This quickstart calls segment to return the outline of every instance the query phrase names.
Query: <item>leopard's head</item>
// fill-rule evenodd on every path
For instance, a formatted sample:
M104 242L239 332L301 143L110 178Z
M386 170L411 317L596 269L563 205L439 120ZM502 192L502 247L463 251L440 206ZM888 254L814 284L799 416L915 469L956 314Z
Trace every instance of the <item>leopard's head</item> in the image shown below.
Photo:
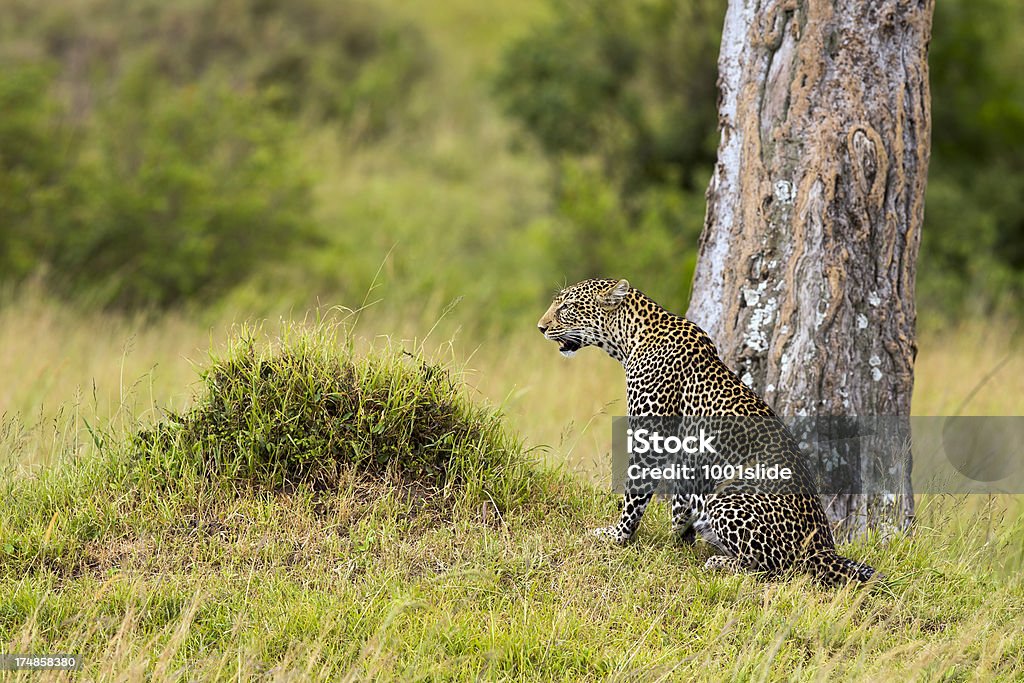
M632 290L627 280L601 279L588 279L561 290L554 298L551 305L538 322L538 328L547 339L557 342L562 355L570 357L583 346L596 346L611 351L610 347L615 345L613 317Z

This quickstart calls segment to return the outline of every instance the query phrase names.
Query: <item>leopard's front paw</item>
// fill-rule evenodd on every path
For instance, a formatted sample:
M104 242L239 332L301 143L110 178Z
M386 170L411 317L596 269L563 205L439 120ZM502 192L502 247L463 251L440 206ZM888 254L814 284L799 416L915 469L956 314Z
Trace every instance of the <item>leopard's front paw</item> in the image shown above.
M740 573L742 569L739 559L735 557L722 555L713 555L707 559L704 565L704 570L727 573Z
M591 534L597 537L606 539L618 545L623 545L627 543L629 538L620 533L615 526L592 529Z

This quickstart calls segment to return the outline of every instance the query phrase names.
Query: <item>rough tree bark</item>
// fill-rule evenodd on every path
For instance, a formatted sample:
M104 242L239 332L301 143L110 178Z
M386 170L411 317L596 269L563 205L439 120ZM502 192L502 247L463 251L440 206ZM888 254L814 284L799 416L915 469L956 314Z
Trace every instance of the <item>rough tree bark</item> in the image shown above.
M782 415L896 416L908 432L916 350L914 284L930 146L930 106L927 59L934 0L729 0L719 60L720 130L718 161L707 193L708 207L688 317L708 331L728 364ZM908 524L913 514L913 496L838 495L825 498L830 517L854 534L876 520L875 511ZM877 437L860 445L895 462L904 444L892 437ZM905 493L909 493L909 466L905 467ZM873 476L865 464L864 477Z

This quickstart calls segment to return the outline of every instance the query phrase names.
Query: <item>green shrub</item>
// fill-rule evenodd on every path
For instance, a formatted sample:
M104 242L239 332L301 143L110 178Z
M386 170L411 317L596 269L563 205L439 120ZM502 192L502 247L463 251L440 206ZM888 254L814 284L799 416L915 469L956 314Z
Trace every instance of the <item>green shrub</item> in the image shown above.
M560 181L556 189L557 227L551 231L549 246L557 268L571 282L593 276L630 277L641 280L645 291L672 310L683 313L688 302L696 255L695 249L702 225L704 197L663 185L654 185L641 191L635 199L636 212L629 212L626 203L604 175L589 165L577 161L565 160L560 167Z
M172 87L150 77L150 71L140 68L120 85L90 131L95 145L77 167L73 180L84 204L62 207L72 218L57 225L48 257L55 285L68 291L85 292L105 304L121 307L164 307L191 301L211 301L266 262L284 257L291 248L312 238L310 185L289 148L289 126L267 109L259 95L220 86Z
M133 309L210 303L259 270L289 261L295 247L314 244L312 168L302 166L297 155L309 149L308 134L324 126L342 126L349 141L366 141L412 120L407 101L430 66L430 53L418 29L392 20L362 0L193 0L174 4L152 0L0 0L0 102L5 113L0 125L0 282L6 284L43 270L56 292L108 306Z
M706 172L714 161L716 148L716 61L724 3L720 0L704 0L682 3L666 0L625 3L610 0L553 3L555 18L509 47L495 83L496 93L508 112L552 154L593 155L600 159L605 175L621 184L626 199L639 187L666 183L703 191Z
M10 280L24 277L38 267L40 255L46 244L48 235L60 210L72 199L68 195L68 157L72 152L74 141L66 128L61 125L59 108L49 95L50 77L46 68L3 63L0 67L0 153L0 277Z
M686 308L705 207L704 188L716 154L716 60L723 3L717 0L683 3L661 0L636 3L590 0L554 3L554 21L535 30L508 49L495 83L497 98L556 161L557 179L553 189L556 227L548 231L549 248L556 254L556 268L570 281L592 276L629 277L642 280L646 290L675 311Z
M1024 183L1024 176L1007 175L1002 180L985 173L969 182L960 182L941 170L931 175L927 191L927 220L922 236L917 285L918 306L928 313L933 322L975 314L987 315L1011 312L1024 287L1024 274L1013 269L1000 247L1001 220L1006 214L999 210L1000 200L993 198L992 202L982 202L978 191L986 185L992 189Z
M386 473L453 497L495 502L501 509L522 502L529 491L533 470L526 460L521 442L510 434L497 411L472 403L447 369L403 352L388 349L358 358L339 341L330 327L287 332L280 346L257 349L251 338L239 340L224 358L216 359L204 373L204 391L190 412L172 415L152 431L141 434L135 444L169 483L188 470L231 484L276 490L303 485L318 488L335 487L349 468L378 477Z
M1024 293L1024 167L1019 150L1024 143L1024 91L1019 74L1024 65L1024 56L1014 38L1024 26L1024 8L1014 0L947 0L936 4L929 59L932 100L932 153L919 269L918 296L923 308L947 318L959 318L965 314L1018 313Z
M0 35L6 35L9 48L60 64L61 81L81 116L103 101L111 87L142 58L153 60L156 76L180 86L215 78L232 86L260 90L279 113L321 121L354 123L362 134L377 135L401 118L404 103L431 64L429 49L417 28L392 21L362 0L194 0L168 3L161 0L55 0L42 3L31 0L4 0L7 21L0 24Z

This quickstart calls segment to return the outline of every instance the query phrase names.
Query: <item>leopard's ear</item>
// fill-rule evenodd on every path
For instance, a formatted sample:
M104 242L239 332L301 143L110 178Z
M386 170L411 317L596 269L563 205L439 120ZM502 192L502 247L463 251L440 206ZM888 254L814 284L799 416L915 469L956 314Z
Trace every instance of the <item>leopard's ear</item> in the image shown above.
M604 304L611 306L616 306L622 302L631 289L629 282L625 279L621 279L609 290L603 295L602 300Z

